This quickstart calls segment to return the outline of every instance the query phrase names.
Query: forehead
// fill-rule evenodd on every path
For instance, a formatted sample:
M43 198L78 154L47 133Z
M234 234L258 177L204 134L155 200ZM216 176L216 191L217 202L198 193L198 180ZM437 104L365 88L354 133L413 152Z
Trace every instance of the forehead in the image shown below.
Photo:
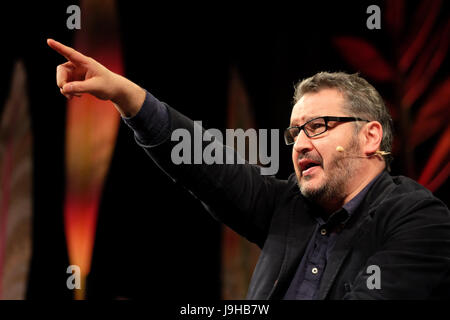
M344 97L341 92L335 89L328 89L323 89L318 92L313 92L303 95L294 106L291 115L291 125L300 125L313 118L321 116L343 116L345 115L342 109L344 102Z

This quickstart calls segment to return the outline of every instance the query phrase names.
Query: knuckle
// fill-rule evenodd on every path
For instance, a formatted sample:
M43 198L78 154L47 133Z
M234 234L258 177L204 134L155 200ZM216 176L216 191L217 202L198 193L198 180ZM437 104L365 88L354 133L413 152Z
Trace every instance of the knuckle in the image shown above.
M85 57L87 58L85 64L87 65L91 65L95 63L96 62L93 58L89 57Z

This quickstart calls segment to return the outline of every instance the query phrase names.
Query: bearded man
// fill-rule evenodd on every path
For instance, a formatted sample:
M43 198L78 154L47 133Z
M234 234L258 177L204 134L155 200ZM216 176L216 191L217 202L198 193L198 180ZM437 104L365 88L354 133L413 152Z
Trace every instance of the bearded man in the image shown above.
M250 164L174 164L170 156L175 143L171 138L171 132L182 127L194 136L194 122L162 102L136 84L110 71L94 60L53 40L48 40L49 46L70 60L57 68L57 85L67 98L88 92L101 99L112 101L126 123L133 129L136 141L161 168L175 181L183 185L200 200L214 217L259 246L262 250L253 274L247 295L248 299L433 299L450 297L450 214L448 208L429 191L409 178L390 175L389 168L391 147L393 138L392 121L378 92L365 80L357 75L322 72L300 82L296 87L294 104L289 125L284 134L285 142L292 147L292 159L295 172L287 180L261 175L260 167ZM222 148L227 157L238 157L233 151L215 140L216 147Z

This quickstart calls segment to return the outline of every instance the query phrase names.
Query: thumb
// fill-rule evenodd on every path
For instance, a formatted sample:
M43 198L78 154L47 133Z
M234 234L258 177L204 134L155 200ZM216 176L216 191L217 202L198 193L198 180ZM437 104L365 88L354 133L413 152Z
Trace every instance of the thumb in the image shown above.
M87 93L91 93L95 90L96 86L95 87L96 82L94 78L89 79L81 81L75 81L69 82L63 85L62 90L64 94L72 94Z

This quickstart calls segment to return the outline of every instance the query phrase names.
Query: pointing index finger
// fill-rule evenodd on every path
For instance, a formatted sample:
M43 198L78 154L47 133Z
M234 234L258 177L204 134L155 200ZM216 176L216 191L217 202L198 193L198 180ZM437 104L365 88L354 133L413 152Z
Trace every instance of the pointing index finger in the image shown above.
M88 57L85 56L79 52L72 48L64 45L63 44L52 39L48 39L47 44L54 50L65 57L68 60L76 64L82 64L88 62Z

